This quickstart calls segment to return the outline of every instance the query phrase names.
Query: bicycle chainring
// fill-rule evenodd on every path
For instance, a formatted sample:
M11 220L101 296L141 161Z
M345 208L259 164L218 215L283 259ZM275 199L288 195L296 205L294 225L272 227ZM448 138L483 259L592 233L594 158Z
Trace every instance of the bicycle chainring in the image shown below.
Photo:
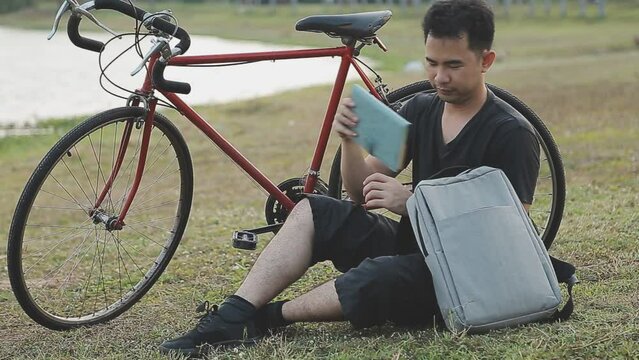
M267 224L281 223L285 221L288 215L288 210L276 199L270 194L265 205L265 215ZM278 188L295 203L299 202L302 198L302 194L304 189L305 179L303 178L292 178L279 183ZM328 193L328 187L325 182L318 178L313 193L325 195Z

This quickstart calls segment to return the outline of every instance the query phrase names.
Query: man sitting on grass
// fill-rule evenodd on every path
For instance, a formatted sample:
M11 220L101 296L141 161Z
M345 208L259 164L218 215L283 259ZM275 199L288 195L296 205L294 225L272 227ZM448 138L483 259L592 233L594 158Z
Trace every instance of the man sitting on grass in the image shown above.
M412 193L393 177L397 175L372 155L364 156L361 149L353 139L356 135L352 129L360 119L355 116L353 100L347 98L342 101L332 127L341 138L343 183L353 201L345 201L317 195L308 195L297 204L280 230L261 254L236 293L205 315L193 330L178 338L166 341L160 347L161 351L197 354L211 347L253 343L273 329L297 322L324 321L348 321L357 328L383 324L388 321L403 325L428 324L440 316L429 271L415 241L406 212L406 201ZM431 5L423 20L427 74L437 93L417 95L399 111L411 123L405 165L412 160L414 185L447 167L485 165L500 168L505 172L525 207L531 205L539 167L539 146L532 128L520 114L489 91L485 84L485 75L495 60L495 52L491 50L494 33L493 11L481 0L442 0ZM311 265L329 259L343 274L290 301L269 302L302 276ZM367 210L384 208L404 217L399 223Z

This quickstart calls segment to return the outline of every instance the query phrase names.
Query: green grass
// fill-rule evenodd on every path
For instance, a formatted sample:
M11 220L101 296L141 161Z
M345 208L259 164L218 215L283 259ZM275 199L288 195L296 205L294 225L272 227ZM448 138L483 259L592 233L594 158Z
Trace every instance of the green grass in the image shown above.
M581 282L575 289L576 310L571 320L557 324L537 324L480 335L455 335L437 328L410 329L387 326L353 332L348 324L298 324L252 348L214 354L211 358L271 358L384 359L455 358L624 359L639 358L639 219L639 102L635 101L639 90L639 52L631 41L639 31L634 25L639 17L637 7L610 4L609 19L499 19L497 49L505 53L489 74L489 81L510 90L538 112L554 135L563 156L567 179L567 202L562 225L551 254L576 264ZM195 167L195 195L189 226L174 259L153 289L133 308L109 324L66 332L53 332L33 323L22 311L11 293L5 266L0 267L0 358L79 359L161 358L155 349L158 343L191 327L196 304L205 299L217 302L236 289L259 252L241 252L230 247L229 238L233 230L262 224L264 195L204 137L173 113L168 114L188 140ZM276 182L305 174L330 88L318 87L246 102L197 108L200 113L214 123L251 160ZM278 7L276 18L263 9L247 9L241 14L232 8L203 5L180 20L201 34L213 33L221 35L289 43L334 44L318 34L297 34L282 25L322 7L299 7L297 15ZM19 193L43 154L75 121L63 119L42 125L56 129L49 135L0 139L0 166L3 170L3 186L0 190L0 232L6 235ZM381 33L391 49L397 53L384 63L384 78L394 87L420 79L422 75L398 72L405 61L422 56L418 16L398 11ZM282 295L283 299L292 297L336 275L330 264L320 264ZM0 24L19 24L31 27L48 26L51 11L33 10L0 18ZM336 143L332 140L323 167L323 178L327 179L329 165ZM0 246L0 260L7 258L5 245ZM172 6L178 14L189 9ZM262 236L260 250L270 237Z

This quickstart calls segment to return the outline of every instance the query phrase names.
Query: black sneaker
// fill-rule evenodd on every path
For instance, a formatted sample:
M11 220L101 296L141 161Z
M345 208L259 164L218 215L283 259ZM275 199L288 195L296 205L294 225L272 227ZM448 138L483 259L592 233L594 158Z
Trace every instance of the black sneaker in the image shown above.
M200 319L196 327L192 330L180 337L163 342L159 348L160 352L167 354L176 353L191 356L199 356L205 354L213 348L221 348L255 344L263 335L255 326L252 316L255 311L251 304L238 297L229 297L218 309L217 305L209 306L208 300L196 308L198 312L206 312Z

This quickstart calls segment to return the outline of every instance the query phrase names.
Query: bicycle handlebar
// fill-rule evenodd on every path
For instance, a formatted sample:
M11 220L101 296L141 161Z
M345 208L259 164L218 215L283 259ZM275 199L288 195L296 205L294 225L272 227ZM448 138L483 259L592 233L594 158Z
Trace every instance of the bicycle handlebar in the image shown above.
M178 51L172 51L173 55L184 54L189 49L191 41L189 35L184 29L158 17L154 17L146 11L134 6L127 2L119 0L94 0L94 8L98 10L103 9L107 9L114 10L143 22L150 18L150 24L154 27L168 34L172 34L181 41L175 46ZM79 33L79 25L82 19L80 15L73 13L69 19L67 29L67 33L72 43L77 46L84 49L96 52L101 52L104 48L104 43L88 38L82 37ZM181 82L171 81L165 79L163 73L167 63L159 59L155 64L152 73L152 80L156 88L172 92L186 94L190 93L191 88L189 84Z
M117 0L95 0L95 9L109 9L114 10L140 21L145 21L148 14L146 11L136 7L125 1ZM154 17L151 22L152 26L168 34L174 34L180 41L175 47L180 49L180 54L185 54L190 46L190 37L184 29L175 25L165 20L158 17Z
M67 32L68 36L72 43L78 47L88 50L100 53L104 47L104 43L99 41L83 37L79 33L79 25L82 19L81 15L72 14L68 21L67 28Z
M166 62L160 59L161 60L156 61L153 67L152 73L152 77L153 83L156 88L169 91L174 93L189 94L191 90L191 87L189 83L166 80L163 73L167 64Z

